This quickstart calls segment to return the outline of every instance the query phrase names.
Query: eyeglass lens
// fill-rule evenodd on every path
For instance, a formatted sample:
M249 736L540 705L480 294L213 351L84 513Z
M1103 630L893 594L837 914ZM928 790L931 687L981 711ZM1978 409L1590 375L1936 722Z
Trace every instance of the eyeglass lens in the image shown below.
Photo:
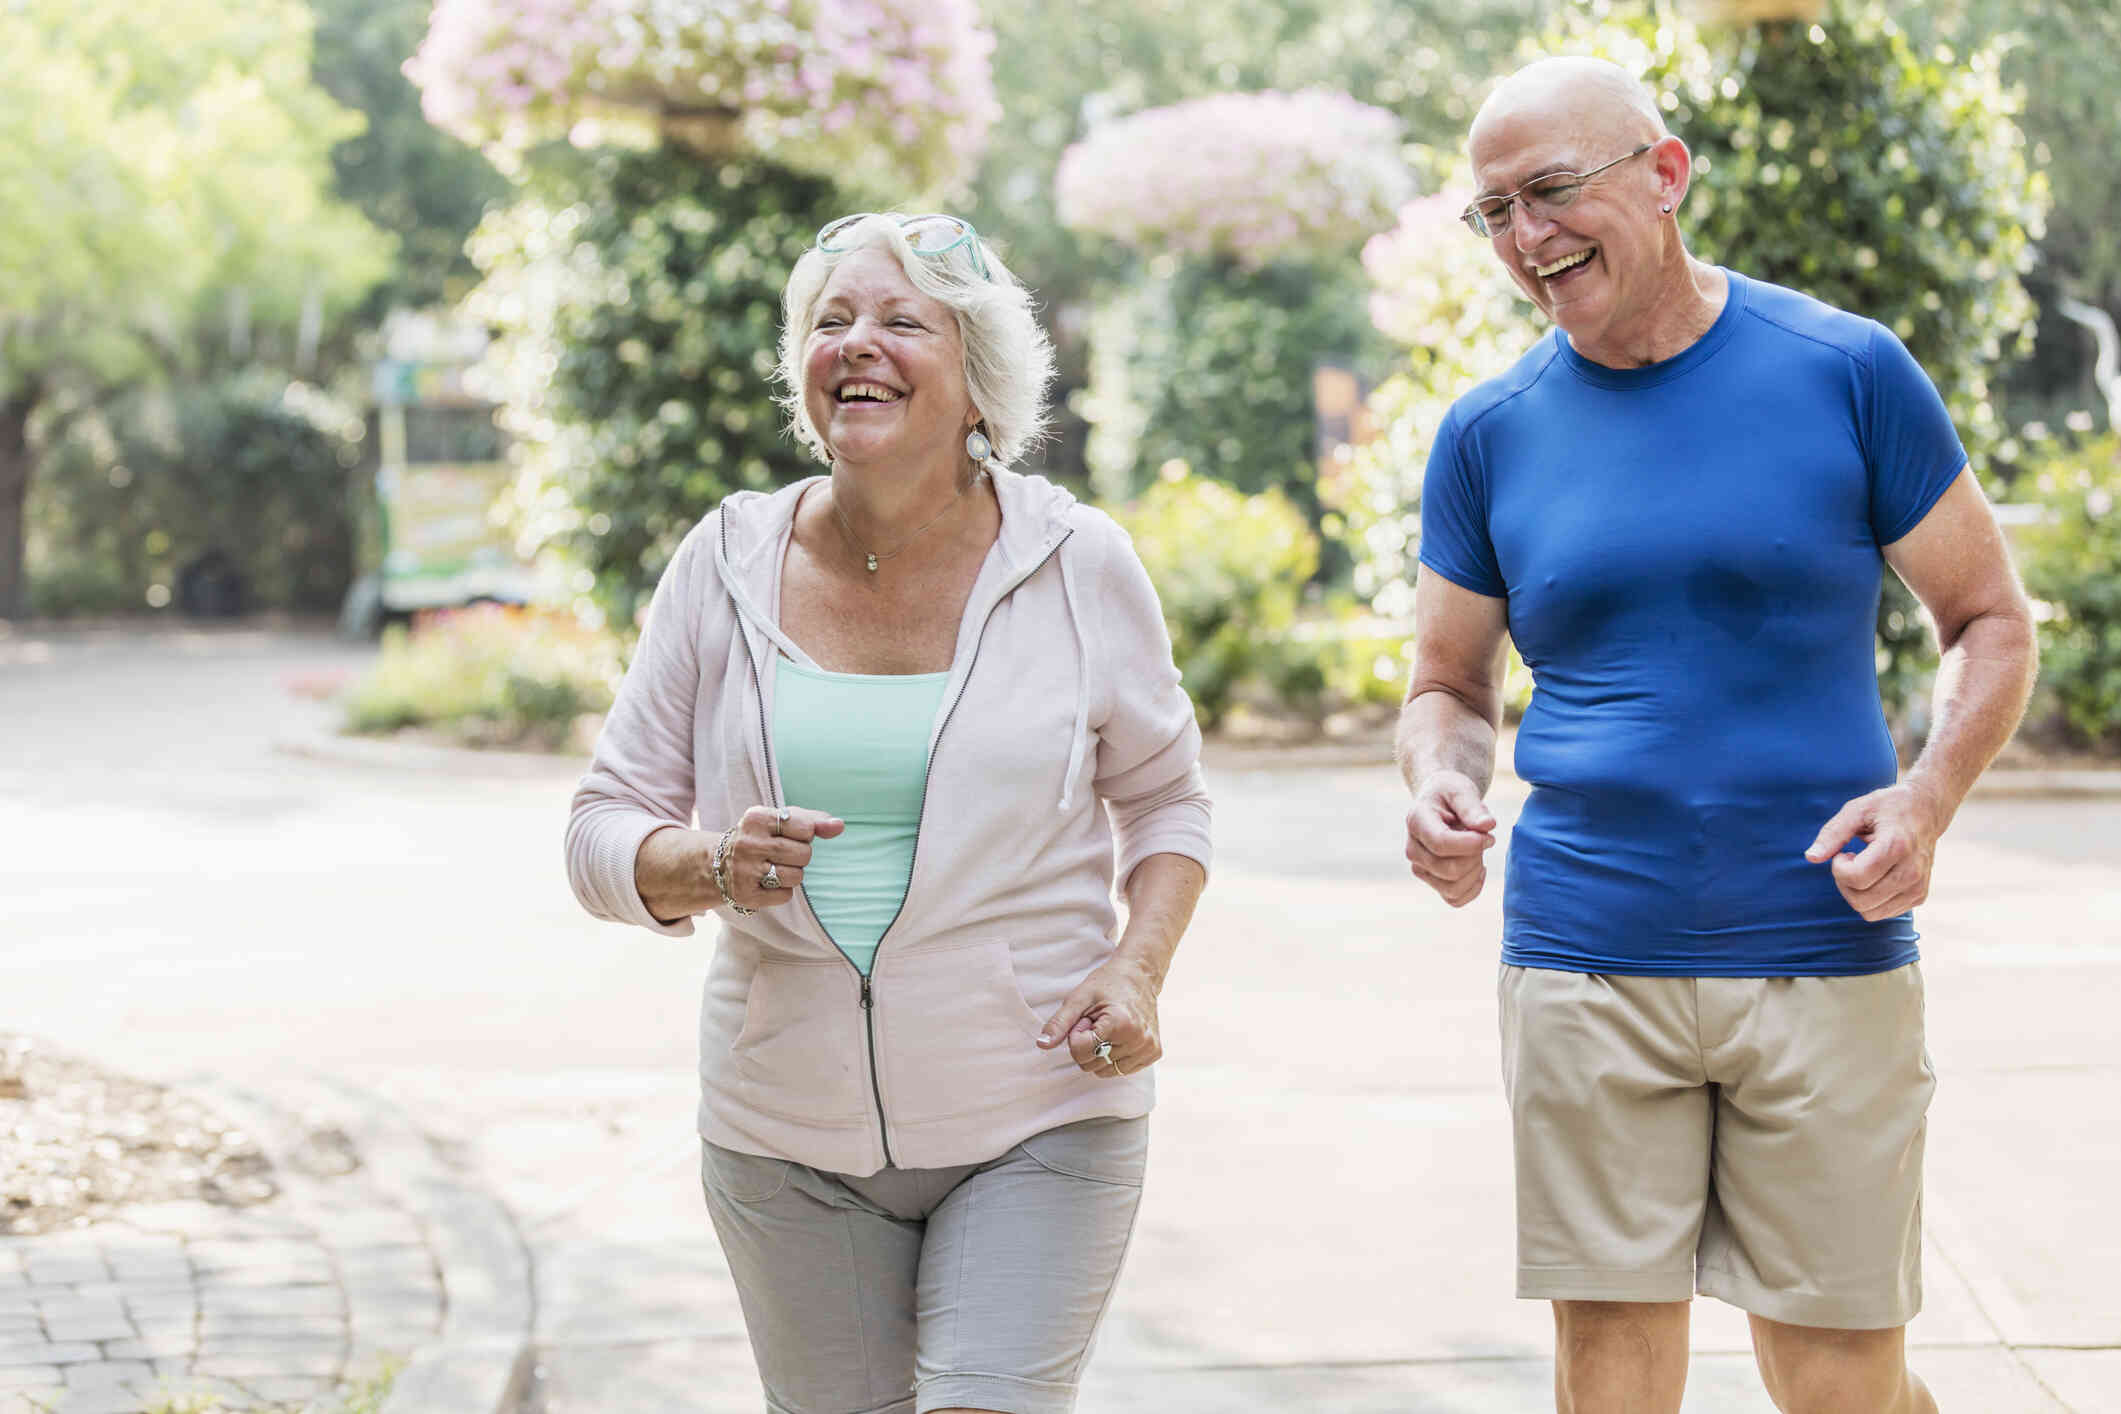
M906 223L903 229L909 244L917 251L925 253L939 252L966 237L969 228L958 218L938 215L918 218Z
M1476 204L1476 209L1489 233L1496 234L1508 229L1516 203L1527 201L1546 209L1556 209L1567 206L1581 187L1583 180L1571 174L1562 174L1526 187L1513 198L1496 198Z

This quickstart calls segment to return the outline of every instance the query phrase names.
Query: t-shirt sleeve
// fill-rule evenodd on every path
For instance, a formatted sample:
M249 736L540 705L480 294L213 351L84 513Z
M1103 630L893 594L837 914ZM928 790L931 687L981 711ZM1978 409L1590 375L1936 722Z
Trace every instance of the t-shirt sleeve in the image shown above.
M1446 414L1431 449L1425 473L1421 510L1420 563L1466 589L1493 598L1507 597L1507 586L1499 567L1489 532L1485 489L1467 466L1455 410Z
M1954 481L1968 459L1942 397L1918 363L1890 329L1873 324L1865 425L1870 491L1870 519L1874 538L1881 547L1894 543L1914 529Z

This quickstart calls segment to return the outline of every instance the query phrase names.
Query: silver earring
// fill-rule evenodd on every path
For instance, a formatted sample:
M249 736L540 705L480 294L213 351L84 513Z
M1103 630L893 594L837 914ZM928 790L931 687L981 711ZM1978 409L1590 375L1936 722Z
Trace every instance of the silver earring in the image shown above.
M1671 204L1666 204L1662 206L1662 211L1666 214L1671 214L1674 208Z
M979 428L975 427L967 435L965 445L967 456L977 465L984 468L985 463L994 455L990 440Z

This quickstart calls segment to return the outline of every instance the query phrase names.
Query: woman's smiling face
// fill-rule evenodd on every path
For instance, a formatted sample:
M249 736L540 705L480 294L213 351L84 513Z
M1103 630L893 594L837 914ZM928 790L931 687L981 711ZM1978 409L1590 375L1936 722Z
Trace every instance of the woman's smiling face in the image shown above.
M833 268L812 309L804 349L804 405L837 464L928 459L960 447L966 429L977 422L964 375L962 338L952 310L914 287L890 250L871 247L847 253Z

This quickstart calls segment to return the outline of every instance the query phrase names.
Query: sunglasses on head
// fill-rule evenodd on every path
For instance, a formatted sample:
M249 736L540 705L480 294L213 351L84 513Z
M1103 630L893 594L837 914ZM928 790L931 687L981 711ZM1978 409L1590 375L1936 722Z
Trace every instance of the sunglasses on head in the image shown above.
M919 255L935 259L969 243L974 266L983 279L991 279L978 233L970 223L959 217L941 213L908 216L895 213L857 213L838 218L820 229L814 243L817 249L828 254L842 253L845 248L835 243L856 225L874 215L882 215L897 221L909 246Z

